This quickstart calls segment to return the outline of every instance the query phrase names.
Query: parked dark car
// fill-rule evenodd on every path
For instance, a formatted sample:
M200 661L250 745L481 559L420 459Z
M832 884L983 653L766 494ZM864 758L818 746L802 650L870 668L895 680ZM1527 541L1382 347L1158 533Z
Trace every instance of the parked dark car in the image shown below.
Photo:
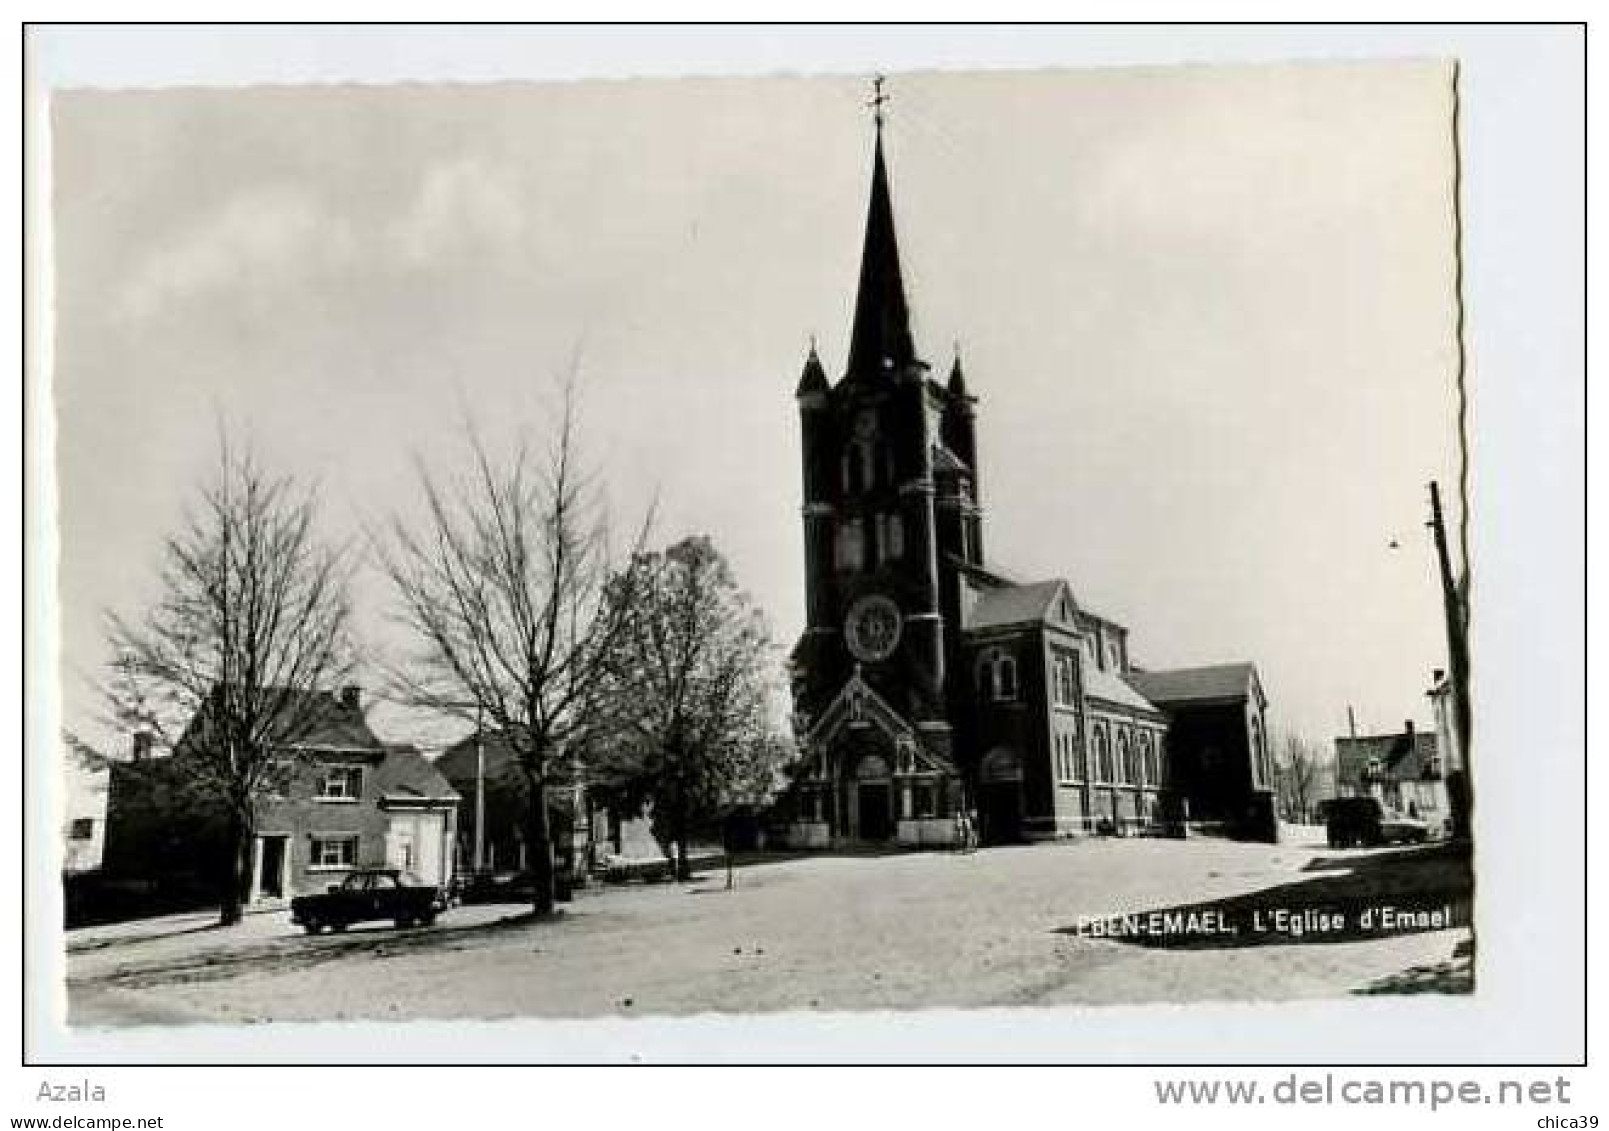
M520 903L532 901L535 890L534 876L528 871L484 872L461 875L454 893L457 901L466 904L503 903ZM561 869L555 873L555 899L559 902L568 902L573 898L574 878L569 871Z
M1429 838L1429 826L1422 820L1389 811L1377 797L1347 797L1331 799L1323 804L1328 844L1332 849L1359 846L1370 847L1396 843L1422 843Z
M331 886L326 893L296 897L291 902L291 919L309 934L317 934L324 926L340 932L353 922L390 919L400 928L418 925L430 925L446 904L442 891L436 886L423 883L409 873L393 868L366 868L352 871L341 884Z

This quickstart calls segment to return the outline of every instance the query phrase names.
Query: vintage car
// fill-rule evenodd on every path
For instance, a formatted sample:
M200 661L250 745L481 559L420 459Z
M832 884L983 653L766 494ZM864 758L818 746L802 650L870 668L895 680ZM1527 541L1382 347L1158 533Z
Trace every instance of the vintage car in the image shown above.
M1361 846L1368 847L1399 843L1424 843L1429 837L1429 826L1425 821L1387 809L1379 799L1374 797L1332 798L1323 804L1328 846L1335 848Z
M311 935L326 927L339 932L353 922L390 919L398 928L431 924L446 905L443 893L436 886L425 884L409 873L395 868L362 868L353 871L339 884L330 886L326 893L300 896L291 900L291 920Z

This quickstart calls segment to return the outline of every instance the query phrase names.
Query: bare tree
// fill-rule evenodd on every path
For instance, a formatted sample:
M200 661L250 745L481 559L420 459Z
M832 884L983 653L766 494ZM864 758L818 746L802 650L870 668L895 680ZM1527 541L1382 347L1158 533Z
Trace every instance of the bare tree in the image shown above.
M400 698L414 706L469 719L477 716L504 733L530 789L524 836L534 882L533 911L547 915L555 902L555 875L547 797L557 769L572 761L580 704L622 628L629 603L602 600L613 571L607 504L578 459L576 385L565 384L561 411L543 450L534 452L530 435L522 435L508 460L499 464L474 428L466 428L470 470L457 479L443 479L420 467L426 514L417 524L397 515L379 545L381 562L399 598L400 618L417 640L417 649L391 672ZM646 517L633 550L640 547L648 525ZM620 584L630 590L630 569Z
M662 552L640 554L630 582L618 582L610 596L626 600L624 623L590 704L599 773L627 797L651 803L656 830L673 848L677 878L689 876L687 847L692 834L736 805L761 803L774 789L778 765L792 750L777 740L769 709L776 676L769 637L762 614L737 586L729 566L706 537L691 537Z
M1319 800L1333 788L1334 776L1333 761L1326 748L1293 731L1281 736L1275 761L1275 777L1281 806L1292 820L1303 823L1311 820Z
M191 810L167 814L168 821L198 821L201 811L223 811L229 864L221 897L220 923L238 923L249 888L257 802L281 785L298 753L298 745L322 715L319 691L347 678L353 662L349 631L350 555L319 540L317 491L265 473L250 454L234 455L226 437L220 441L217 472L177 532L163 542L160 597L142 616L108 615L107 636L113 659L101 691L111 721L120 732L137 734L137 746L172 753L163 768ZM83 759L100 764L118 759L71 733L67 744Z

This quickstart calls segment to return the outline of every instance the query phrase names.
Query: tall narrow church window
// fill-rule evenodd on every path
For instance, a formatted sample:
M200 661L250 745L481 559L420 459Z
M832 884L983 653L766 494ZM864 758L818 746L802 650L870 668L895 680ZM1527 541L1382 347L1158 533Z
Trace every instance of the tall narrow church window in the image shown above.
M998 701L1013 700L1017 698L1017 670L1015 660L998 649L990 649L980 656L976 672L979 699L984 701L993 700Z
M885 516L887 525L885 546L886 550L886 557L891 560L896 560L902 557L904 553L903 536L903 516L897 512Z
M1001 656L998 662L998 675L999 697L1004 700L1014 700L1017 696L1017 674L1015 660L1009 656Z
M1104 727L1096 728L1094 735L1095 775L1096 780L1109 783L1112 779L1112 772L1109 741Z
M838 565L841 570L852 571L864 568L864 532L863 521L859 518L853 518L846 521L840 528L838 542Z
M1131 749L1129 738L1126 732L1119 732L1117 743L1117 780L1124 784L1130 784L1133 780Z

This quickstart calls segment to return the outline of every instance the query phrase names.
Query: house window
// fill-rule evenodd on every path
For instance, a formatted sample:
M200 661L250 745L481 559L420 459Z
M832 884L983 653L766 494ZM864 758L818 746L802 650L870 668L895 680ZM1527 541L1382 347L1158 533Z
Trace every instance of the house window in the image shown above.
M355 766L340 766L326 769L319 780L317 798L322 801L355 801L360 798L362 789L362 768Z
M69 835L72 840L89 840L93 838L94 818L76 818L71 821Z
M356 865L358 840L356 835L313 837L311 843L310 866L314 868L350 868Z
M1134 774L1132 762L1132 749L1128 733L1124 731L1119 733L1118 742L1118 780L1124 784L1132 784L1134 780Z

